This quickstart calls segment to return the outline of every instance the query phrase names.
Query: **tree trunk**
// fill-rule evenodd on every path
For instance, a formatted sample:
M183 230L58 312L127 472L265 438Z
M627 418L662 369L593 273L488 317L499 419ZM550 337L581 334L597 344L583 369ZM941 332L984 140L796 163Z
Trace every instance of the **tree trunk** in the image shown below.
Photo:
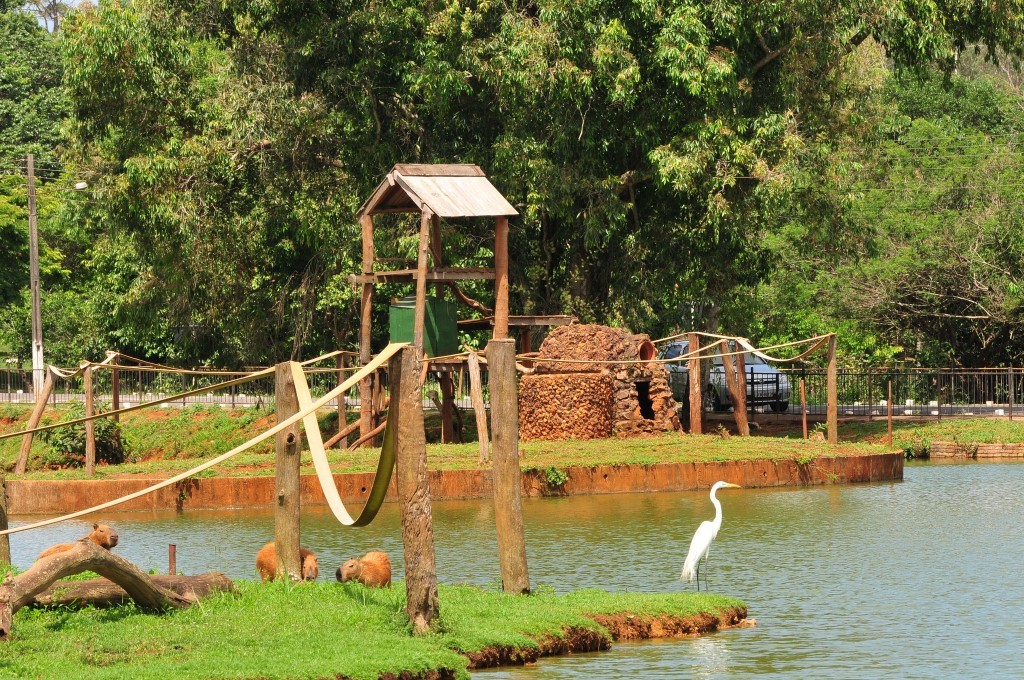
M80 581L60 581L56 582L37 595L27 606L84 606L107 607L123 605L132 599L123 588L105 578L98 578ZM214 592L234 592L235 588L233 582L220 572L211 572L194 576L174 575L153 575L149 577L155 585L190 599L203 598Z
M140 607L149 609L184 608L195 602L193 597L182 595L158 585L138 567L110 551L84 538L76 542L70 550L54 554L36 561L31 568L16 577L9 574L0 586L0 640L8 639L11 633L14 614L22 607L33 602L37 596L59 579L85 571L93 571L121 586Z

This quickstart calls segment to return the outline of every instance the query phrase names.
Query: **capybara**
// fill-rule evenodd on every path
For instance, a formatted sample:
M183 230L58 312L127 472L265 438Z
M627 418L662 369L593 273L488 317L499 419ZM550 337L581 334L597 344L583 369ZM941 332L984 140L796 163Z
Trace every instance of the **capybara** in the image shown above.
M345 562L336 572L337 581L344 582L354 579L368 587L389 587L391 583L391 563L387 553L380 551L370 551L361 558L352 558Z
M105 524L94 523L92 532L86 538L101 547L110 550L118 544L119 536L115 529ZM47 549L39 555L38 559L62 552L70 550L74 547L73 544L58 544Z
M276 546L275 541L270 541L256 554L256 567L262 581L269 581L275 578L277 571ZM319 575L317 558L314 553L304 548L300 548L301 571L303 580L315 580Z

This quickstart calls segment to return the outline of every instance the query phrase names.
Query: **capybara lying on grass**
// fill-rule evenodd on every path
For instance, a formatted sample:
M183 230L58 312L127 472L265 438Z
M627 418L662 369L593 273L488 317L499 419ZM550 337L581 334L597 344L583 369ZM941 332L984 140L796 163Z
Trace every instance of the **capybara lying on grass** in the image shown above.
M361 558L353 558L345 562L336 572L337 581L344 582L354 579L369 587L389 587L391 583L391 563L387 553L380 551L370 551Z
M276 544L272 541L266 544L256 555L256 567L262 581L270 581L276 577L277 571ZM317 556L312 552L304 548L300 548L301 571L303 580L314 580L319 576Z
M115 529L108 525L96 523L93 526L93 531L86 538L103 548L110 550L118 544L119 536ZM37 559L40 559L55 554L71 550L75 546L72 544L59 544L51 547L42 552Z

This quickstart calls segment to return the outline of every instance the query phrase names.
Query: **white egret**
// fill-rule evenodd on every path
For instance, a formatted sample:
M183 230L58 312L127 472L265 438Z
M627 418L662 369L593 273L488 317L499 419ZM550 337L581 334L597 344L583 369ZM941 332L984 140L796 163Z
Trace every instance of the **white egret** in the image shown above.
M715 508L716 513L713 521L706 521L702 522L693 537L686 557L680 579L692 582L696 576L698 593L700 589L700 560L704 558L706 570L709 548L719 531L722 523L722 507L716 496L716 492L722 488L741 488L738 485L720 481L711 486L710 499ZM707 579L705 574L705 583L707 586Z

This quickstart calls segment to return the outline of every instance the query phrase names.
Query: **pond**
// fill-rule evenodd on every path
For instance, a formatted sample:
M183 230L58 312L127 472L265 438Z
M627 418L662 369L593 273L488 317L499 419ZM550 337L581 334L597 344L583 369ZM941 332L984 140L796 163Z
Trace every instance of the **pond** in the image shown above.
M978 674L1012 676L1020 673L1019 639L1024 626L1017 617L1024 608L1024 531L1024 463L975 463L960 465L907 465L904 482L794 489L741 489L720 491L726 521L711 553L711 590L743 598L759 625L692 639L614 645L613 651L545 660L531 667L482 672L488 678L692 677L764 675L782 677L943 677ZM713 514L706 492L685 492L524 500L530 572L534 587L552 587L561 592L583 587L664 592L685 587L677 578L694 528ZM243 510L107 515L122 537L116 552L147 569L167 570L167 543L176 543L179 572L192 573L219 569L234 578L255 578L254 554L272 535L272 512ZM489 502L435 502L435 532L439 578L444 582L498 586L493 514ZM396 578L401 576L400 521L396 504L386 504L372 526L364 529L341 529L325 509L307 508L303 518L303 544L320 554L321 578L330 578L343 559L374 549L386 549L395 559ZM14 563L25 568L43 548L87 534L89 523L71 522L11 537ZM12 525L37 518L13 517Z

